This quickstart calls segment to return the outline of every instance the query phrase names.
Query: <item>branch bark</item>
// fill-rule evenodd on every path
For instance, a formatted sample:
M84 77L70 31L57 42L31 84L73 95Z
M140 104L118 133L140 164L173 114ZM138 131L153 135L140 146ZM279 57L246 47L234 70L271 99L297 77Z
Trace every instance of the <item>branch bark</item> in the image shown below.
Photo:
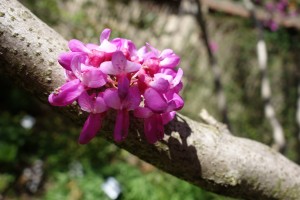
M143 137L143 129L141 121L131 118L129 138L124 142L116 144L146 161L171 174L212 192L234 197L241 197L245 199L298 199L300 195L300 167L265 145L250 140L232 136L213 126L196 122L182 115L178 114L176 118L166 126L165 131L166 135L164 140L153 145L148 144ZM48 94L64 82L63 70L56 61L59 52L65 51L66 41L58 34L37 18L27 9L15 0L0 0L0 54L1 66L14 80L18 81L44 103L48 104L47 98ZM76 123L82 125L84 117L75 104L61 110L63 115L72 119ZM110 113L105 120L100 135L113 143L112 133L114 122L114 113Z

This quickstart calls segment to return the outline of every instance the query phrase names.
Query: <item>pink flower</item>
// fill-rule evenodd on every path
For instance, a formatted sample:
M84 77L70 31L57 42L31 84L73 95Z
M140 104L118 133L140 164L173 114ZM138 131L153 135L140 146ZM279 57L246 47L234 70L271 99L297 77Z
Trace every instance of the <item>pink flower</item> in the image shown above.
M126 97L129 88L130 82L128 78L128 74L131 73L138 71L141 67L141 65L137 63L133 62L127 60L123 53L120 51L116 51L112 56L112 60L110 61L103 62L100 67L101 70L105 73L111 75L115 75L117 79L118 83L118 93L120 97L122 99Z
M110 107L117 110L117 117L115 125L114 133L114 137L115 141L119 142L126 138L128 134L129 122L129 115L128 111L133 110L138 107L141 101L141 95L137 87L135 85L134 87L130 87L127 94L124 98L120 98L120 96L118 93L117 89L107 89L104 93L104 99L106 104Z
M112 55L112 59L113 60L104 62L100 65L100 69L105 73L110 75L123 76L129 73L135 72L139 70L141 67L142 66L138 63L132 62L126 59L126 58L124 55L121 51L117 51Z
M272 32L273 30L273 32L278 30L279 29L279 25L272 19L267 20L269 21L265 21L264 25L270 29Z
M105 61L110 59L111 58L111 54L117 50L117 47L109 41L109 37L111 32L109 29L104 29L100 37L100 46L93 44L84 44L80 41L75 39L70 40L68 44L70 51L71 52L66 52L59 55L59 57L58 62L67 70L71 70L70 66L71 66L72 59L75 57L81 56L85 59L84 63L88 65L91 65L95 67L99 67L100 64Z
M288 1L284 0L279 1L276 5L276 9L282 14L285 14L285 12L288 6Z
M143 60L143 65L147 67L152 73L156 73L160 68L172 68L176 67L179 63L180 62L180 58L170 49L166 49L161 52L153 47L149 44L146 44L146 46L139 49L137 53Z
M126 58L130 60L136 55L136 50L137 52L135 44L130 40L125 39L121 38L116 38L114 39L110 42L116 46L118 51L120 51L124 54Z
M96 134L100 129L105 112L106 110L107 112L108 108L105 103L103 97L103 93L93 94L91 96L85 91L79 96L78 101L79 104L82 110L90 113L88 118L85 123L80 135L79 139L79 143L81 144L85 144L89 142L92 138L94 138Z
M169 92L164 94L159 93L159 92L152 88L148 88L145 92L144 94L145 102L145 107L147 107L152 111L156 113L162 113L169 112L174 110L178 110L182 108L184 104L182 98L177 94L172 91Z
M106 84L107 80L107 74L103 73L99 68L96 68L92 66L88 66L82 63L82 57L78 56L73 58L71 66L71 69L74 76L71 77L75 77L81 81L84 86L91 88L98 88Z
M265 6L268 11L273 12L274 11L276 6L275 7L274 3L270 2L267 2Z
M106 84L107 80L107 75L103 73L100 69L88 66L81 63L82 56L77 56L72 59L72 63L70 66L71 71L67 70L67 82L61 87L55 90L55 92L51 94L48 99L51 104L55 106L64 106L68 105L72 103L81 95L84 90L91 88L98 88Z
M144 94L145 102L145 106L136 108L134 112L135 117L144 118L144 132L147 139L149 143L154 143L158 140L162 139L164 131L163 125L167 124L171 120L175 117L175 110L179 110L183 107L184 103L181 97L177 94L172 91L162 94L158 92L152 88L148 88Z
M92 44L85 44L78 40L73 39L69 43L70 52L62 53L59 58L59 62L65 70L66 78L66 83L49 95L49 102L55 106L65 106L77 101L82 110L90 114L85 122L79 138L79 144L85 144L95 137L100 128L106 113L110 108L116 110L117 114L114 130L114 138L116 142L120 142L126 138L128 134L130 112L134 111L135 116L144 119L144 128L145 136L148 142L153 143L163 138L164 134L164 125L175 117L175 112L183 107L184 102L179 93L182 88L182 81L183 72L180 68L176 71L174 68L180 63L180 58L170 49L166 49L161 52L148 44L137 50L135 44L130 40L122 38L109 39L111 31L108 29L104 29L100 36L100 45Z
M176 112L174 111L169 112L160 114L152 112L150 108L144 107L139 107L133 111L135 116L140 118L144 118L144 130L145 136L148 142L150 143L154 143L158 141L159 140L163 139L164 133L164 125L168 123L170 121L175 117Z
M52 93L49 95L48 100L51 104L51 105L58 106L64 106L68 105L72 103L81 95L84 90L84 86L80 83L80 80L76 79L66 83L62 86L57 89Z

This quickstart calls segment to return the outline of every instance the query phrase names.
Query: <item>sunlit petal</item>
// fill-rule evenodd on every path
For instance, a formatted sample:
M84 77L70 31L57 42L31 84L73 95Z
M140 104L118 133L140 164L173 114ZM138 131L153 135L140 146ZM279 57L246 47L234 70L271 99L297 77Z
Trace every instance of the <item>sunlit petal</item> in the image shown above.
M81 95L84 90L84 87L83 87L78 79L75 79L75 80L67 82L61 87L57 89L57 90L50 94L48 99L50 103L51 104L55 106L65 106L70 104L74 101Z
M145 99L145 103L147 107L149 107L152 111L160 113L165 111L168 105L166 101L161 94L154 89L150 88L148 88L147 90L146 88L144 95Z
M111 30L107 28L103 30L100 36L100 42L101 44L104 40L108 40L110 36L111 32Z

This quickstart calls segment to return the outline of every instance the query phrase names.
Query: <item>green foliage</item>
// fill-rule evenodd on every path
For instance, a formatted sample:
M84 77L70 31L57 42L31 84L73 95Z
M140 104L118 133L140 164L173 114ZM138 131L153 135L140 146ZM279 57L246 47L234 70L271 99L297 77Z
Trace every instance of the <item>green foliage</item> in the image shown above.
M122 199L127 200L146 200L169 199L179 200L184 199L188 200L199 199L221 199L216 195L202 191L198 188L187 183L179 180L171 176L156 170L146 173L141 172L138 168L123 162L117 162L110 166L109 167L110 169L97 170L93 169L89 166L84 166L85 172L82 177L74 177L69 174L71 173L55 173L50 182L50 186L46 193L44 198L48 200L53 200L67 197L70 199L90 199L92 200L97 198L106 200L108 198L104 192L100 188L104 181L106 176L113 175L120 183L122 187Z
M17 153L17 147L16 145L3 142L0 142L1 149L0 156L0 162L10 162L14 160L15 160Z
M4 191L13 181L14 180L14 176L10 174L0 174L0 192Z
M26 7L30 8L33 13L37 15L41 19L52 25L54 25L58 23L60 19L61 9L59 8L58 1L54 0L20 0L20 2L24 4Z

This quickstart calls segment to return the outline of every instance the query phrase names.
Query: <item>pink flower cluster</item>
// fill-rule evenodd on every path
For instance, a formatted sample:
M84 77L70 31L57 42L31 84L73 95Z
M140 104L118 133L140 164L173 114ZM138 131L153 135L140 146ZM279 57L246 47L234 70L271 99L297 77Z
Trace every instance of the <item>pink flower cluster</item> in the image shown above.
M273 15L275 15L276 14L283 18L290 17L295 17L299 15L299 9L297 3L293 1L283 0L278 0L274 1L268 1L265 3L262 2L264 1L256 1L256 3L260 5L264 5L265 9L271 14L270 19L263 21L263 25L268 28L272 31L276 31L279 29L279 25L275 20L274 22Z
M100 45L92 44L86 44L74 39L68 42L70 51L61 54L58 61L65 70L66 78L66 83L50 94L48 99L51 104L55 106L65 106L77 101L81 109L89 113L88 117L81 132L79 139L79 143L84 144L89 142L96 134L100 130L102 122L108 109L116 109L117 115L114 130L114 137L115 141L119 142L126 138L128 134L129 122L129 111L133 111L135 117L144 119L144 131L146 139L150 143L154 143L164 137L164 125L174 118L175 112L183 107L184 103L183 99L178 94L182 88L182 84L181 80L183 75L182 69L175 70L174 68L179 65L180 59L171 49L166 49L161 52L148 44L138 50L132 41L122 38L109 39L111 30L106 28L101 34L100 39Z

